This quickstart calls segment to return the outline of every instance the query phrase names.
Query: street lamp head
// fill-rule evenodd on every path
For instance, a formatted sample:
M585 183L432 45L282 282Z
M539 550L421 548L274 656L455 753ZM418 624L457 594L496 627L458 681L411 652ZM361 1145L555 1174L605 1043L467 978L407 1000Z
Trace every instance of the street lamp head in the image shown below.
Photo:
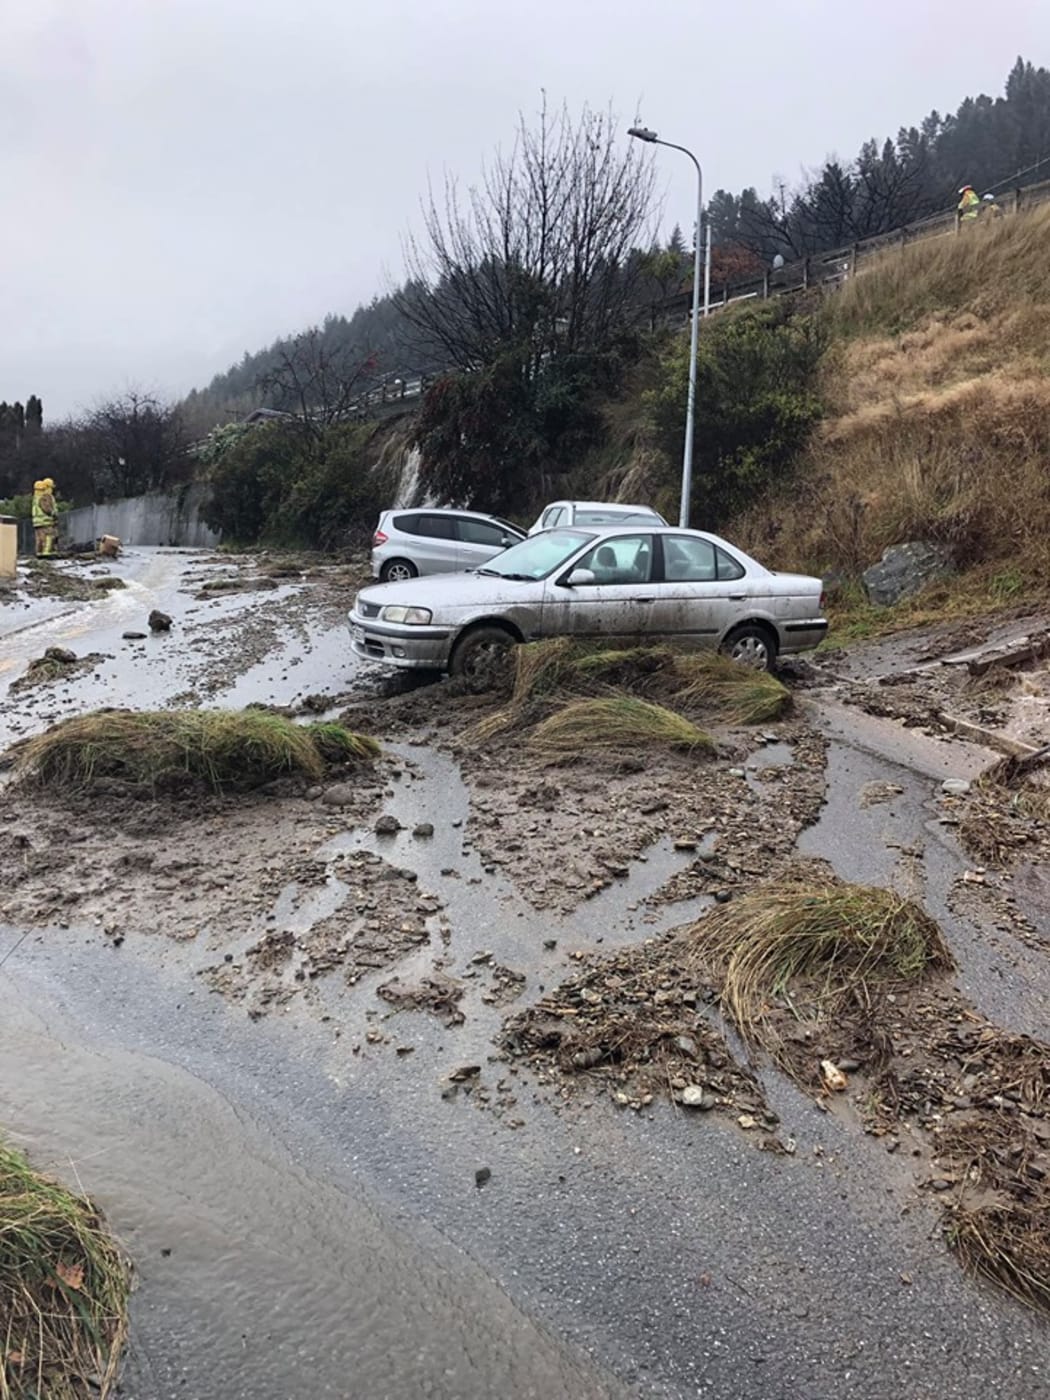
M658 137L656 132L648 128L638 126L628 128L628 135L635 138L651 143L657 141Z

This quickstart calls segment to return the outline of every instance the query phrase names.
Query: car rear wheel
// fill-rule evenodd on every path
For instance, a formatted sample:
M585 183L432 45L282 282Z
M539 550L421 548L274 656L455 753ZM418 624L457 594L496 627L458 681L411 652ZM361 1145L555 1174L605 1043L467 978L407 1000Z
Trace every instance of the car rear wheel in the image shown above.
M772 671L775 665L777 653L776 641L771 631L756 624L747 624L734 629L727 637L722 645L722 652L732 659L757 670Z
M506 630L497 626L483 626L469 632L457 642L450 658L449 671L453 677L464 681L471 689L482 690L498 682L508 652L515 643L515 638Z
M381 582L401 582L415 577L419 574L417 567L408 560L400 559L388 560L381 568L380 576Z

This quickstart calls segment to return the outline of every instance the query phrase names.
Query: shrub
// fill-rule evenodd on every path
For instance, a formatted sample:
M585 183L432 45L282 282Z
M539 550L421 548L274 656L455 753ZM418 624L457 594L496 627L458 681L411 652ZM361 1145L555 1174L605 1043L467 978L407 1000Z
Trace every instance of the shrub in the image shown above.
M698 348L695 450L691 523L715 529L760 491L789 474L822 413L817 390L817 369L826 339L814 318L798 312L784 298L720 314L704 325ZM689 361L688 337L682 336L665 352L659 385L647 391L645 401L656 431L656 441L675 473L666 489L671 501L677 499L676 476L682 458Z

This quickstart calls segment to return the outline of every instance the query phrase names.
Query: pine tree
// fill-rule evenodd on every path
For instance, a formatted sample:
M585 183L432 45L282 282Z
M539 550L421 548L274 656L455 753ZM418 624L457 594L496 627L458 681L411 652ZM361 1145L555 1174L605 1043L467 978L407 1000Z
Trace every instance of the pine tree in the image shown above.
M25 411L25 433L27 437L38 436L42 430L43 416L41 399L37 395L32 395L26 400Z

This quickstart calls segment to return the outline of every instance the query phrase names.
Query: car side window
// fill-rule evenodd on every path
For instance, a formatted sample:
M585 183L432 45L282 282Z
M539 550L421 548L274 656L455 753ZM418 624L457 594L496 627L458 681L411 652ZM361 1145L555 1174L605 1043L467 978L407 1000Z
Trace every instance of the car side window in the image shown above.
M652 574L652 537L648 535L618 537L599 543L580 560L575 567L590 570L595 576L595 583L601 585L645 584L650 581Z
M564 507L553 507L545 514L543 524L545 528L553 528L562 523L566 517L566 511Z
M745 577L746 569L737 561L720 548L716 547L715 552L717 560L717 576L720 581L736 580Z
M716 548L710 541L686 536L663 536L664 576L667 581L712 582L719 578Z
M414 534L418 533L418 523L419 517L415 514L400 515L395 517L393 523L396 529L403 533Z
M456 538L455 523L453 519L447 516L431 515L420 515L414 533L426 537L452 540Z
M503 547L504 538L511 538L499 526L483 521L462 517L457 520L460 541L467 543L491 547L498 549Z

